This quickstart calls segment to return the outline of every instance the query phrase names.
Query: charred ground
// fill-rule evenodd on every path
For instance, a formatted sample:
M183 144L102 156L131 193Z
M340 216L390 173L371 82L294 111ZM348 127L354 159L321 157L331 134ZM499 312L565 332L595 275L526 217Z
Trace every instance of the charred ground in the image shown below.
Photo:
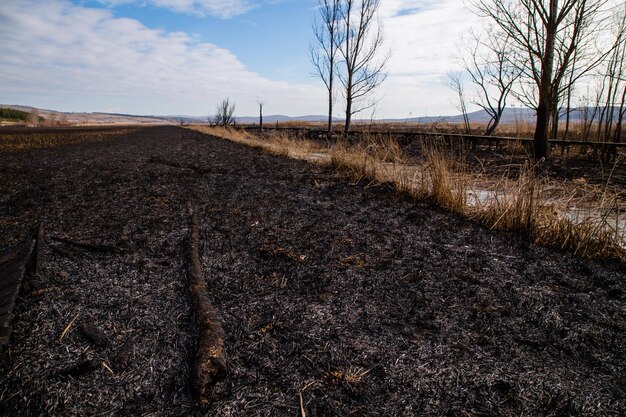
M304 409L307 416L356 415L619 415L626 407L626 328L625 275L621 265L603 265L530 245L508 234L496 233L425 204L410 202L385 185L353 184L331 170L267 154L173 126L129 130L119 137L49 148L0 153L0 252L14 249L41 220L47 231L47 260L38 276L30 279L18 302L11 344L0 360L0 415L298 415ZM187 202L196 208L203 242L202 262L214 304L221 313L231 374L214 389L212 403L205 409L194 408L189 392L189 378L196 340L183 261L183 243L188 233ZM97 243L111 251L69 247L59 239ZM90 327L103 332L106 341L97 344L88 337ZM61 341L59 336L75 316L76 321Z

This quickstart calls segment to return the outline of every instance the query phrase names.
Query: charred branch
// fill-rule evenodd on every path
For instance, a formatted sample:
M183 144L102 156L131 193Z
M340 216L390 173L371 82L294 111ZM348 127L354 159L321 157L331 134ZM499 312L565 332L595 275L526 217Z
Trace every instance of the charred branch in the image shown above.
M194 315L200 330L199 339L191 383L192 393L198 403L205 403L209 401L210 388L215 384L226 377L227 373L222 328L217 311L211 303L208 293L208 289L203 271L201 266L199 254L200 250L199 233L197 218L192 208L190 207L191 216L190 233L187 243L186 252L186 264L189 288Z

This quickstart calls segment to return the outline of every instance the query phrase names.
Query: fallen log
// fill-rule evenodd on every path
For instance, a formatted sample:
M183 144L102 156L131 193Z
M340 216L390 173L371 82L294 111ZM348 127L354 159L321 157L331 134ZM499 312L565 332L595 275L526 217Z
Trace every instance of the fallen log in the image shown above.
M45 261L45 233L43 223L40 222L37 228L37 230L34 236L34 252L32 255L33 261L29 263L29 267L26 268L29 272L30 280L25 279L22 285L26 292L31 292L40 287L41 285L41 270Z
M227 369L224 352L223 335L222 327L218 317L218 312L211 303L205 278L201 265L199 255L199 233L196 215L190 207L191 221L190 234L187 241L186 254L186 266L193 311L200 329L200 334L191 383L192 394L197 402L204 404L209 401L209 388L227 376Z
M34 267L33 276L38 277L38 276L45 261L45 234L44 230L43 223L39 223L36 240L35 257L35 263Z
M19 291L26 272L26 268L32 254L35 245L35 241L31 239L17 251L0 260L0 346L7 345L12 331L11 323L13 316L13 312Z

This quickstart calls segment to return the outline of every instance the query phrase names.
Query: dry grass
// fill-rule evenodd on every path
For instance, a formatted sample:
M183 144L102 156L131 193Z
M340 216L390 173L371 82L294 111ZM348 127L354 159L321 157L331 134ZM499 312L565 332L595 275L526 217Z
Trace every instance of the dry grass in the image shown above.
M533 137L535 127L533 123L528 121L520 120L515 122L509 123L503 123L499 125L496 131L496 135L502 136L519 137Z
M324 374L330 381L333 384L345 383L348 384L357 384L362 383L364 379L371 371L371 369L367 370L363 368L356 366L351 366L344 370L338 370L328 371Z
M135 129L130 128L107 128L103 129L90 129L71 131L64 131L44 130L40 132L35 131L13 132L4 134L0 133L0 152L13 152L34 149L42 149L74 144L89 142L98 142L127 135Z
M425 181L421 187L421 192L432 198L437 203L441 206L456 212L463 213L467 207L468 176L464 164L456 164L454 159L448 155L444 149L435 144L431 144L425 148L424 153L426 162Z
M397 176L398 168L398 164L403 164L404 156L402 150L396 141L392 137L382 135L372 136L365 135L362 141L354 145L350 145L345 141L341 140L329 149L331 164L335 167L347 173L356 181L365 178L378 182L388 182Z
M325 158L317 158L311 156L317 152L324 152L324 148L304 139L289 137L287 133L281 132L261 136L255 135L244 130L230 128L206 126L202 125L195 125L188 128L207 134L223 138L249 146L262 149L274 155L292 157L290 158L313 160L318 159L322 160Z
M545 178L538 178L536 174L537 167L528 164L523 167L516 181L504 176L492 187L487 199L476 199L467 211L468 215L481 221L494 229L514 231L526 236L535 243L544 246L557 247L590 258L611 258L626 259L626 240L624 218L620 216L621 194L608 192L607 188L591 186L585 183L556 183Z
M622 195L611 193L597 189L589 192L584 196L576 198L564 194L559 201L569 206L559 210L545 211L537 216L541 219L535 227L537 236L534 240L539 244L559 247L584 256L602 258L626 258L626 237L624 233L625 219L622 214ZM581 189L570 191L570 193L581 193ZM567 213L564 217L563 213Z
M516 181L510 181L505 175L494 189L491 196L482 199L478 198L474 201L472 216L479 219L494 229L507 230L513 231L531 236L533 226L539 212L539 204L540 198L538 194L539 184L533 169L525 166Z
M624 220L619 217L622 199L620 194L610 193L605 189L592 189L586 184L556 185L548 180L538 178L536 174L537 167L526 164L515 181L506 176L498 179L488 178L479 173L468 173L462 152L456 155L436 141L424 146L424 159L419 163L409 163L398 143L389 136L365 136L362 141L354 145L340 141L328 149L306 140L290 138L284 134L275 134L259 137L247 132L201 126L194 129L250 146L262 148L272 154L330 164L356 181L366 179L374 183L393 183L398 191L419 199L429 199L439 206L479 221L493 229L513 231L540 245L561 248L589 258L626 260L626 241ZM313 158L312 154L324 154L323 158Z

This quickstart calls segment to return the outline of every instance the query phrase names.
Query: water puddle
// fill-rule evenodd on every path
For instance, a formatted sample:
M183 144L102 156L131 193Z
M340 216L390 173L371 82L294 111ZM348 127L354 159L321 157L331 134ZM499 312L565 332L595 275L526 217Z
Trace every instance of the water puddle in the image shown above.
M593 202L581 202L578 206L574 203L570 203L563 206L563 201L558 199L543 198L540 203L555 212L559 216L570 221L575 225L581 225L586 224L593 228L603 229L608 233L613 235L617 243L622 247L626 247L626 220L625 207L616 204L610 208L604 208L599 204L594 205ZM487 207L492 204L496 204L512 197L507 195L500 190L484 189L474 187L466 192L467 198L467 204L471 207Z

